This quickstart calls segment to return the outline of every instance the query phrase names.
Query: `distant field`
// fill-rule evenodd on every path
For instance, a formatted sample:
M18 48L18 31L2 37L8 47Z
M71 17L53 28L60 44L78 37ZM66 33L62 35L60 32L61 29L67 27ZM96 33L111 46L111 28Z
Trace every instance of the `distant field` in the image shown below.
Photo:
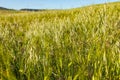
M109 3L84 7L80 8L65 10L53 10L36 12L18 11L5 11L1 10L0 13L0 80L120 80L120 2L113 3Z

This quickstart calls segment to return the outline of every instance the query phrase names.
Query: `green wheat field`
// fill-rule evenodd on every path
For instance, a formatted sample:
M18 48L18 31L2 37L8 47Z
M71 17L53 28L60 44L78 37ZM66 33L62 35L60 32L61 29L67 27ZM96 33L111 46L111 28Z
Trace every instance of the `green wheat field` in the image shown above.
M110 3L87 6L83 7L64 10L51 10L34 12L24 11L9 11L1 10L0 13L0 80L120 80L120 2L113 2L115 3Z

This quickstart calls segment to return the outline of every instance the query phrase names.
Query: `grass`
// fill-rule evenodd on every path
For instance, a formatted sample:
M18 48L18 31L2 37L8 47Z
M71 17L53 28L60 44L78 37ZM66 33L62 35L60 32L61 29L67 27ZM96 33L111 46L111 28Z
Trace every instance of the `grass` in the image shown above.
M24 12L16 13L12 14L12 13L4 15L0 15L0 80L119 80L120 78L120 13L119 15L120 9L120 2L115 2L117 3L113 3L98 5L90 6L81 8L66 10L55 11L33 12Z

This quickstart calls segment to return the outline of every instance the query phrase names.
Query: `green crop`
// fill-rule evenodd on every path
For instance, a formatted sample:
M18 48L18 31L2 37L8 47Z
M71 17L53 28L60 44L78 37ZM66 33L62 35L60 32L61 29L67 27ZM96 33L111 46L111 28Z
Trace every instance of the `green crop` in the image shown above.
M38 12L15 12L5 14L1 13L0 18L0 80L119 80L120 78L120 3L119 2L115 3L111 3L102 5L97 5L80 8L67 10L58 10Z

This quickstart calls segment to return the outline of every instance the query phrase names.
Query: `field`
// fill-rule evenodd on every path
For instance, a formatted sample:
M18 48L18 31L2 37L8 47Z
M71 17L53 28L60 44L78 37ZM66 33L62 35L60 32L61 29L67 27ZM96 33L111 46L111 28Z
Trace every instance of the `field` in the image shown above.
M54 10L35 12L8 12L0 11L0 80L120 80L120 2L113 3L109 3L84 7L80 8L65 10Z

